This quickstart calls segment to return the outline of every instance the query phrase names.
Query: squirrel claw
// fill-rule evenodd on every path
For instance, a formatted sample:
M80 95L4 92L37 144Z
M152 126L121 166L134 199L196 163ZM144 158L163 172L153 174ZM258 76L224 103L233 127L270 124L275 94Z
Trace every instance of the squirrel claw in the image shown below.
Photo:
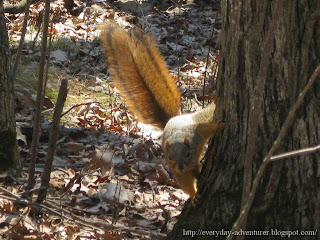
M198 201L200 197L200 195L198 194L192 198L189 199L191 199L191 203L194 208L195 206Z

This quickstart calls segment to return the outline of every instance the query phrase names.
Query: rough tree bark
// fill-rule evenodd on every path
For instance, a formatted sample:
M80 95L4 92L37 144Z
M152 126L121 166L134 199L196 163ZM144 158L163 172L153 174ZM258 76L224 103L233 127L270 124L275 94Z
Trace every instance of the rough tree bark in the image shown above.
M16 133L14 107L14 100L13 81L11 77L10 68L10 51L6 26L2 3L2 0L0 3L0 171L4 171L8 169L13 166L19 167L18 164L18 160L16 140Z
M312 0L273 0L269 1L251 0L230 1L232 0L221 1L222 23L221 47L217 91L217 109L215 115L216 120L224 119L226 126L224 130L213 137L209 147L205 164L199 180L199 199L195 206L187 205L180 216L178 222L167 238L172 239L179 239L190 230L230 230L240 213L241 203L251 187L251 183L264 157L271 148L290 109L320 62L320 2ZM265 171L244 228L248 230L270 230L266 239L278 239L279 235L271 235L271 229L296 231L309 230L320 230L320 155L319 151L311 154L297 156L270 163ZM285 152L320 144L320 83L319 78L307 95L286 138L277 153ZM319 236L291 236L291 239L317 239ZM214 236L207 236L200 239L212 239Z

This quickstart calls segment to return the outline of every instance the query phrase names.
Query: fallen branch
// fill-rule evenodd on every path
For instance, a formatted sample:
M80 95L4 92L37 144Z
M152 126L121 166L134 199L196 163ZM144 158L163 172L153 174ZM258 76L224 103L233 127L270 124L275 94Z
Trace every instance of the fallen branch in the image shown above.
M58 208L64 212L65 213L71 215L72 220L77 222L78 223L83 225L89 227L97 228L104 231L107 229L108 230L119 230L124 231L130 233L134 233L156 237L160 237L162 238L166 236L166 234L155 232L148 231L140 229L122 226L118 226L113 224L109 224L102 221L95 221L93 220L89 221L86 219L80 217L71 213L64 209L60 209L59 207L54 205L54 204L46 202L45 204L50 206L52 208Z
M144 235L148 235L152 237L158 238L162 238L166 236L166 234L155 232L148 231L140 229L121 226L106 223L102 221L88 221L88 220L75 215L65 209L61 208L53 203L46 200L43 204L36 203L12 193L4 188L0 187L0 191L4 192L4 193L10 195L8 196L4 195L0 195L0 198L9 200L15 203L26 205L43 210L50 214L63 218L69 221L75 222L78 224L88 228L93 229L104 232L106 231L115 230L124 231L130 233L134 233Z
M73 109L80 106L85 105L90 105L94 103L101 103L97 101L91 101L93 102L84 103L76 104L69 108L66 112L62 113L61 117L62 117L67 114Z

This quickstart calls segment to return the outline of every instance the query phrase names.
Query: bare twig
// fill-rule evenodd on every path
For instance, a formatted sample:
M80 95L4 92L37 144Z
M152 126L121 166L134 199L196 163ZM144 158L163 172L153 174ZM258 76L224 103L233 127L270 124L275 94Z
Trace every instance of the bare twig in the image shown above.
M21 55L24 42L25 36L26 33L29 16L29 10L31 2L31 0L27 0L26 2L25 9L25 14L24 19L23 26L20 39L19 45L17 51L15 60L12 72L12 77L14 81L16 77L17 70L19 63Z
M50 135L49 139L45 165L44 170L42 174L41 181L41 187L44 187L44 189L40 190L38 196L37 202L41 204L46 197L47 191L49 187L49 183L51 171L52 167L53 157L56 147L56 140L57 142L59 124L60 124L61 115L66 98L67 94L67 85L68 81L65 79L63 79L60 87L57 102L55 108Z
M38 192L43 189L45 188L43 187L38 187L40 188L35 188L30 190L26 190L23 194L28 195L32 194L30 193Z
M97 101L91 101L93 102L84 103L76 104L71 107L65 112L61 114L61 118L62 117L67 114L73 109L80 106L85 105L90 105L94 103L101 103Z
M264 159L261 165L253 182L252 188L246 202L245 206L242 210L237 220L233 226L231 231L238 231L247 217L249 210L250 209L261 179L263 175L265 169L269 162L271 162L271 158L272 154L276 151L281 144L282 141L286 135L291 124L295 118L296 112L301 105L303 101L305 96L310 89L313 85L316 79L320 73L320 64L316 69L303 90L300 94L296 102L291 108L287 117L281 129L279 134L272 147ZM234 235L232 235L226 239L232 239Z
M43 34L41 50L41 55L39 64L38 87L37 92L35 112L34 116L32 141L30 151L30 160L29 173L28 184L27 188L30 189L34 187L35 181L35 166L37 151L37 147L39 138L40 126L40 118L42 107L41 103L43 84L44 72L44 68L46 56L47 43L48 29L49 22L50 4L50 0L45 0L45 12L44 19Z
M213 41L214 36L214 32L215 26L216 28L219 7L218 8L216 11L215 21L212 27L212 31L209 43L208 51L206 59L205 71L203 81L203 91L202 95L203 95L202 107L204 107L205 95L206 81L206 77L209 63L209 59L211 50L211 46Z
M33 230L37 233L38 237L37 239L43 239L41 235L41 233L35 224L35 223L32 222L27 220L25 217L21 216L16 213L16 215L12 214L8 214L8 213L3 211L3 209L0 209L1 214L7 217L8 218L12 219L16 219L27 223L28 225L32 227L32 231ZM2 195L0 195L0 199L1 198L9 200L14 200L14 198L7 197ZM11 222L10 224L12 224ZM3 238L3 235L2 236Z
M3 189L0 185L0 191L10 196L16 198L20 198L18 196L4 188Z
M153 232L140 229L127 227L123 226L118 226L114 224L109 224L102 221L97 221L85 219L71 213L68 213L68 211L64 209L62 209L63 212L67 214L71 215L71 217L65 215L61 215L65 218L71 220L68 218L70 218L80 224L91 228L97 228L104 231L107 229L108 230L119 230L127 232L133 232L139 234L149 235L155 237L164 237L167 235L165 234L159 233L152 231ZM51 209L57 208L59 208L52 203L50 203L46 202L45 204L51 207Z
M95 221L82 218L73 214L67 210L60 207L51 202L46 201L42 204L36 203L20 197L12 193L5 189L0 187L0 190L9 195L10 196L0 195L0 198L6 199L20 204L27 205L41 209L45 211L50 214L61 217L69 221L72 221L87 228L92 229L98 230L104 232L107 230L119 230L124 231L130 233L135 233L143 235L148 235L153 237L162 238L166 236L166 234L160 233L153 231L148 231L136 228L126 227L122 225L120 226L106 223L102 221Z
M320 150L320 145L317 145L317 146L301 149L285 153L273 156L270 159L270 161L276 161L281 159L288 158L294 156L305 154L311 153Z
M49 46L47 54L47 61L45 67L44 81L43 90L41 101L41 105L42 107L45 99L46 86L47 88L48 75L50 59L51 52L52 46L52 41L53 23L51 20L50 29Z

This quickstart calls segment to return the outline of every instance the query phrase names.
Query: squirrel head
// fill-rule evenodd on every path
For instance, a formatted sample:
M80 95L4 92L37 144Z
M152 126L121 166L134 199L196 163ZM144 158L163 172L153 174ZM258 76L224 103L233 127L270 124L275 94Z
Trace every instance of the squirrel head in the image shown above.
M175 141L171 142L167 139L164 143L164 151L166 159L168 165L170 170L174 176L177 183L183 191L189 195L192 199L196 196L197 190L197 177L201 169L201 167L198 161L197 150L192 149L192 144L186 135L182 141Z
M204 110L204 117L201 111L194 114L190 114L177 116L169 120L164 130L163 141L163 146L165 158L170 170L174 176L177 183L183 191L190 195L191 198L194 198L197 192L197 178L201 170L201 165L199 162L204 152L203 151L208 139L216 132L223 128L223 122L215 123L207 122L207 111L212 114L214 114L208 110Z
M175 173L178 173L182 171L186 166L195 162L197 162L197 149L193 149L193 147L197 145L192 144L192 139L188 139L190 138L186 136L180 141L176 139L166 139L164 143L164 152L167 163L169 164L170 170L174 170Z

